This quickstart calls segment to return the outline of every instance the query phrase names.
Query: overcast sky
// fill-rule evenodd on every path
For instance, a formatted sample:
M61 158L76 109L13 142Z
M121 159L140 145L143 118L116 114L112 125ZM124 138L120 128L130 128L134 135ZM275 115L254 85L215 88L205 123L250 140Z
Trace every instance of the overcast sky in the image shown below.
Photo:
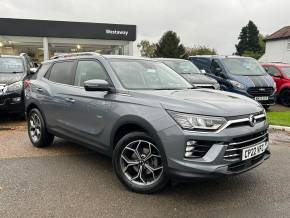
M135 43L134 54L138 56L138 51L136 47L136 43L144 39L156 42L166 30L171 30L176 31L185 46L206 45L215 48L219 54L232 54L235 50L234 46L237 40L241 27L245 25L250 19L254 21L263 35L270 34L282 27L290 24L290 0L0 0L0 17L39 19L57 20L110 23L137 24L137 39Z

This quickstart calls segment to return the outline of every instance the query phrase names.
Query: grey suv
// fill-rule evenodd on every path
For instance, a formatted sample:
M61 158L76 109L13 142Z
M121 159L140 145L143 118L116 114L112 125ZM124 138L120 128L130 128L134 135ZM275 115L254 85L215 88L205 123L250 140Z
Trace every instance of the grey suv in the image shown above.
M51 145L55 136L75 141L104 154L112 157L114 171L121 182L131 190L142 193L150 193L161 189L172 179L213 178L226 175L233 175L241 173L256 167L269 157L267 123L263 107L254 100L237 94L207 89L193 89L191 85L178 74L164 64L154 60L124 56L103 56L93 53L79 53L60 57L43 63L25 90L26 100L26 109L28 117L28 134L33 145L37 147L45 147Z

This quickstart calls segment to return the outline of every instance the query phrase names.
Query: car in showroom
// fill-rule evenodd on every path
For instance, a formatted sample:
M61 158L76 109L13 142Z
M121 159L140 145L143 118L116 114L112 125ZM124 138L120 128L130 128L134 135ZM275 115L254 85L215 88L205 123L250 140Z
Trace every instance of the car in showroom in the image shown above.
M270 157L270 152L268 142L268 126L264 108L257 102L247 97L233 93L210 89L196 89L177 73L159 61L138 57L110 55L101 55L94 53L79 53L62 55L52 60L43 62L38 71L25 88L28 133L31 143L35 146L41 148L46 147L52 144L55 136L73 141L104 154L112 158L113 169L119 180L130 190L141 193L152 193L161 189L172 180L190 180L198 178L216 178L243 173L256 167Z
M290 64L280 63L263 63L262 65L268 74L271 75L276 84L277 90L276 94L277 92L278 99L281 103L282 104L286 106L290 106Z
M25 80L29 78L31 74L37 70L35 69L30 69L30 64L28 60L28 56L26 54L22 54L18 56L6 55L0 55L0 112L4 112L15 113L19 114L24 119L25 106L24 108L24 92Z
M191 62L187 60L182 59L170 58L156 58L156 60L158 60L166 65L182 76L184 78L192 85L198 88L220 89L220 86L218 82L214 79L204 74Z
M266 109L275 104L276 98L275 89L276 91L276 86L271 76L268 75L260 64L254 59L249 57L233 56L211 55L202 55L198 56L192 56L188 59L193 62L199 69L206 71L208 75L212 77L218 81L220 85L222 90L236 93L241 94L256 100L263 105Z

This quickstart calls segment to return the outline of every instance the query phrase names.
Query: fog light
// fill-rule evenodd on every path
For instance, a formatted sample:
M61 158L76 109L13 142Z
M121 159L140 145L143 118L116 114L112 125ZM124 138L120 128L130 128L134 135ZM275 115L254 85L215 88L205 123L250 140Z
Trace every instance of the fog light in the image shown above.
M194 147L194 146L197 142L193 140L189 141L187 141L185 151L185 157L191 157L193 155Z
M191 157L193 153L191 152L185 152L185 157Z
M17 98L12 98L12 102L16 103L21 101L21 97L15 97Z
M196 144L198 142L191 140L193 141L187 141L186 145L187 143L187 146L190 146Z

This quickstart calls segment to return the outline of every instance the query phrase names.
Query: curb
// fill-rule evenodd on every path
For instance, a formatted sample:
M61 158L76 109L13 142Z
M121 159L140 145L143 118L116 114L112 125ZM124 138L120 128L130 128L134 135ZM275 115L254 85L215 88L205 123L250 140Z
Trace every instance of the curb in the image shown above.
M290 132L290 127L283 126L271 125L269 127L270 129L279 130L283 131Z

